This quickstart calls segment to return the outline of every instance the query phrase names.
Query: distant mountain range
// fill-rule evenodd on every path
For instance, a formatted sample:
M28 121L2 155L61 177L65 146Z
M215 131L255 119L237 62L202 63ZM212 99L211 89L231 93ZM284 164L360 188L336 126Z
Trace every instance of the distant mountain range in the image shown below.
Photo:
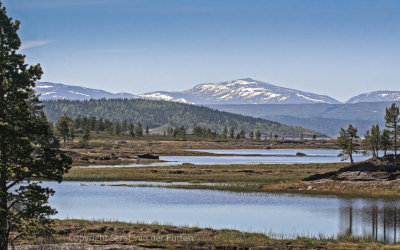
M105 98L109 99L124 98L135 98L135 95L127 93L116 93L116 94L96 89L87 88L79 86L74 86L57 83L43 82L37 82L35 89L37 94L40 94L40 99L45 100L57 100L61 99L78 100L98 99Z
M344 127L351 123L359 128L360 135L364 134L369 127L374 124L384 125L384 109L393 102L400 102L400 91L378 91L359 95L350 99L346 103L342 103L330 97L276 86L248 78L214 84L200 84L191 89L180 92L170 92L162 91L136 95L125 93L112 93L100 90L47 82L37 82L36 91L42 100L84 100L105 98L110 99L142 99L161 100L184 103L199 104L223 111L255 117L295 126L299 126L331 136L336 136L341 127Z
M374 92L373 92L361 94L350 99L346 102L352 104L356 103L369 102L395 102L400 101L400 91L376 91Z
M167 92L163 91L159 92L153 92L139 95L139 97L147 99L159 100L178 101L187 103L202 104L289 104L312 103L323 103L336 104L340 102L328 96L320 95L288 88L284 88L248 78L231 81L218 83L207 83L197 85L191 89L180 92Z
M262 118L290 125L303 127L323 133L334 137L338 135L341 127L346 127L350 124L357 126L360 137L364 135L367 129L370 129L371 125L379 124L381 128L385 128L385 123L384 119L386 107L390 106L394 102L361 102L363 103L345 104L284 104L280 105L262 104L222 105L215 104L213 105L207 105L213 109ZM400 105L399 101L396 105Z
M248 78L225 82L200 84L190 89L180 92L158 91L136 95L128 93L112 93L101 90L55 83L45 82L38 82L36 86L36 91L42 100L56 100L60 99L79 100L98 99L105 98L109 99L116 98L137 98L178 102L204 105L207 104L341 104L341 102L331 97L277 86L267 83ZM387 102L400 101L400 91L377 91L375 92L361 94L350 99L346 102L351 104L365 102Z

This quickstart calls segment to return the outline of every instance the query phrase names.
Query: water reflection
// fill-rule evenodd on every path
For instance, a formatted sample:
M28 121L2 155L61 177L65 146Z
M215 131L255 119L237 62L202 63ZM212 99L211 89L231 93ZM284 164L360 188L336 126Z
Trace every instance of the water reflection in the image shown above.
M60 212L54 218L64 219L69 218L96 220L115 220L129 222L160 223L191 226L236 229L241 231L266 233L277 237L292 238L299 236L313 236L336 237L353 235L359 237L370 237L375 240L392 242L399 241L399 234L400 200L376 199L345 199L334 196L318 196L287 194L257 193L240 193L193 189L177 189L161 187L168 184L145 182L64 182L60 184L53 182L43 182L44 186L54 189L56 193L50 200L50 204Z
M340 229L341 235L349 236L349 235L365 237L369 237L376 241L397 242L399 238L399 202L391 201L362 201L346 200L340 210Z

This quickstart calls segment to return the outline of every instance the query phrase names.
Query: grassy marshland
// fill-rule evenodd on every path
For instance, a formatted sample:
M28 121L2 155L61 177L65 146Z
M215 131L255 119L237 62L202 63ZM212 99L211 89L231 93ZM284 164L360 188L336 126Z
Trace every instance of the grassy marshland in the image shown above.
M173 182L180 181L224 183L246 183L267 184L300 180L313 174L336 170L346 165L342 163L333 163L329 164L270 164L248 165L199 165L185 164L178 166L146 167L104 168L72 168L69 173L64 176L64 180L69 181L154 181Z
M327 172L336 170L346 165L346 163L331 163L327 164L295 164L291 165L281 164L237 165L197 165L185 164L181 166L109 168L72 168L69 173L64 176L64 180L69 181L145 181L168 182L189 182L193 185L179 185L173 184L164 186L171 188L183 188L206 189L230 191L243 192L284 192L314 194L328 194L352 196L366 197L383 196L389 196L398 197L400 194L399 190L400 182L396 181L374 182L357 182L335 181L327 180L308 182L302 181L304 178L314 174ZM221 185L204 185L201 183L218 183Z
M17 242L18 245L27 244L38 244L38 250L41 244L49 244L76 243L101 246L108 245L113 245L115 250L119 247L136 246L155 248L155 247L168 248L217 249L233 249L242 248L265 249L358 249L362 248L375 249L398 249L400 244L387 244L379 242L374 242L368 238L357 238L350 236L341 236L337 239L320 237L299 237L295 239L274 239L265 234L257 233L245 233L234 230L230 230L226 229L216 230L208 228L184 227L179 227L167 225L116 222L98 221L71 220L55 220L54 228L55 232L52 239L39 239L32 237L22 241Z

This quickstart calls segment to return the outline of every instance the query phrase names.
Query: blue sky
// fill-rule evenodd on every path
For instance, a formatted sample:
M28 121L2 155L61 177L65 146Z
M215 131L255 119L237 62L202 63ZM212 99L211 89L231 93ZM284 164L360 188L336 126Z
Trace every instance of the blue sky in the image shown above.
M136 94L158 90L184 90L203 82L217 82L249 77L282 86L331 96L342 101L360 93L378 90L400 90L400 1L332 0L185 0L2 0L10 16L22 21L20 35L24 43L22 52L26 54L28 63L41 63L45 73L42 80L104 89L113 92L128 92Z

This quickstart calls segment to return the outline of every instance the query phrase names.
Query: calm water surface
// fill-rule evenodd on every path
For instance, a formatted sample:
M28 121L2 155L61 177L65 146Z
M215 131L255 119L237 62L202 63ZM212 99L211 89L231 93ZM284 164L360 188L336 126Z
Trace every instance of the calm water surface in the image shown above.
M322 235L327 236L336 236L344 234L352 234L360 236L370 236L380 240L394 241L399 238L400 229L398 220L399 214L400 200L346 199L341 199L333 196L329 197L322 197L281 194L240 193L204 190L188 190L157 187L125 186L109 186L112 184L151 185L155 183L139 182L64 182L60 184L53 182L44 182L42 185L56 189L56 195L50 198L50 204L59 211L55 218L99 219L116 220L131 222L154 222L181 225L237 229L242 231L267 233L287 237L294 237L299 235L314 236Z

